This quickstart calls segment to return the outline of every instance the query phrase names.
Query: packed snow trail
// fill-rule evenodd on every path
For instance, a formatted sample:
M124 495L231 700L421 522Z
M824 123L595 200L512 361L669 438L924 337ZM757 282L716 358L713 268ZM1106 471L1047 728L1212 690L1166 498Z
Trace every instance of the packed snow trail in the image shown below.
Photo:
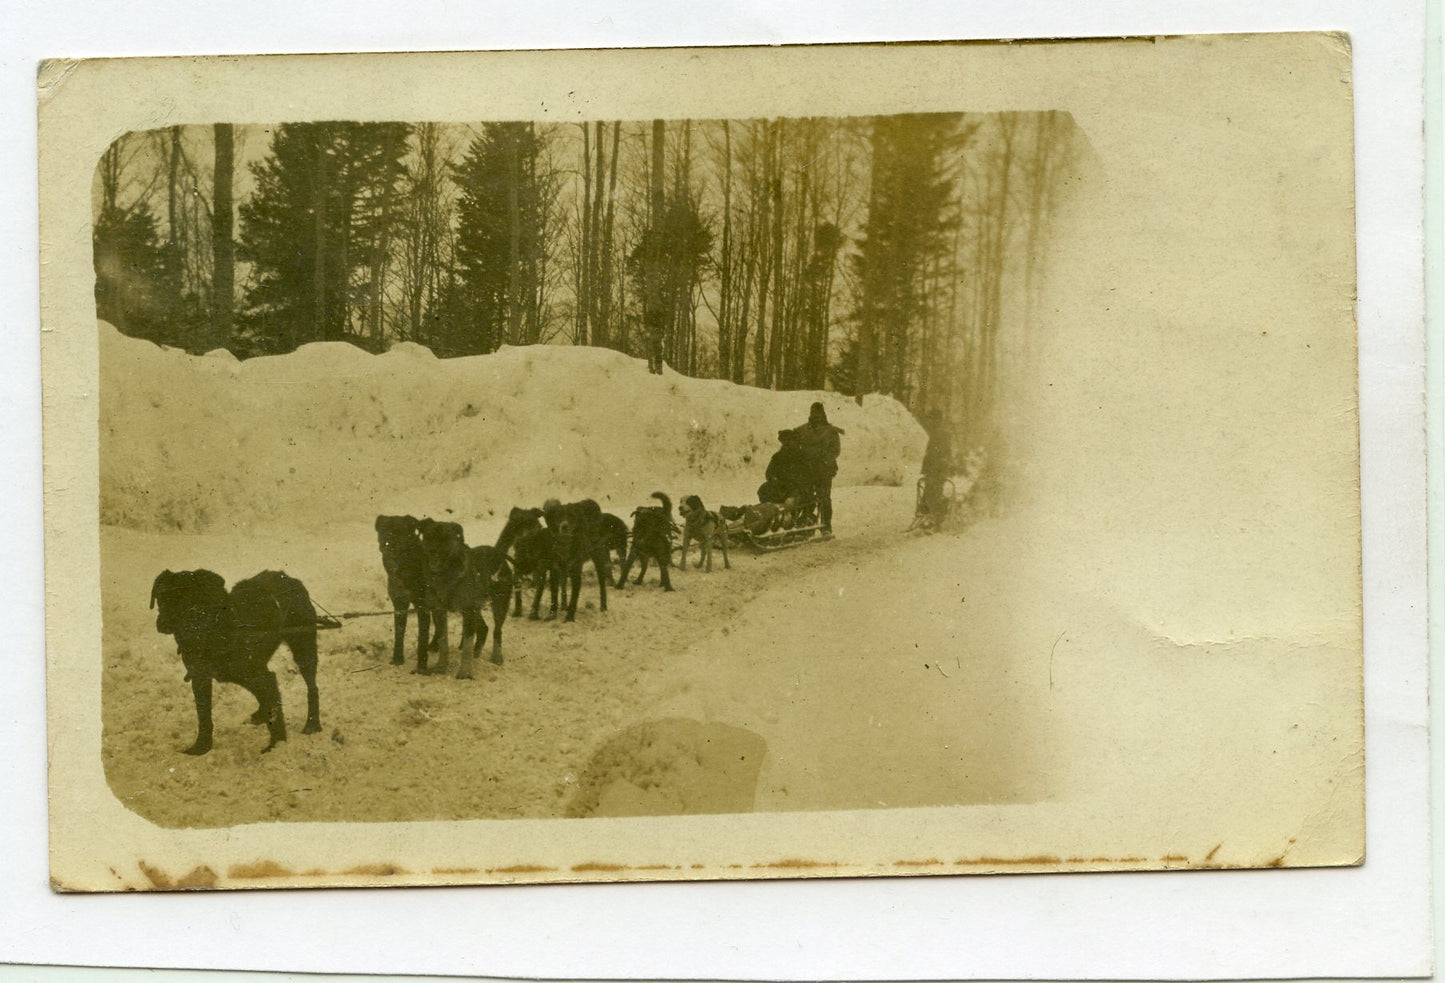
M755 620L754 609L809 600L799 593L810 578L846 577L860 618L892 619L896 630L905 611L878 606L865 581L896 551L917 549L917 541L904 535L912 494L905 488L839 489L838 539L763 556L735 551L732 570L676 572L676 592L663 593L651 573L645 583L609 592L609 612L595 610L596 583L585 580L576 624L508 619L504 629L505 666L486 665L476 681L419 676L389 664L391 631L389 619L359 619L321 637L322 736L294 738L262 759L255 730L244 723L253 707L234 686L217 690L217 747L202 760L176 754L193 726L193 710L171 637L156 634L145 604L152 570L198 567L209 556L231 557L222 571L229 581L258 565L284 566L302 579L331 611L384 608L384 579L368 527L347 524L305 536L153 536L107 528L103 583L107 627L104 744L108 779L122 802L161 825L220 825L281 819L435 819L566 815L595 753L622 730L657 718L659 697L680 688L718 686L728 694L750 688L785 717L792 711L774 677L793 663L763 649L727 645L728 635ZM283 682L283 704L294 714L301 704L296 673L283 653L272 662ZM831 672L836 704L855 700L859 677ZM905 681L890 692L905 707L925 697L931 678L914 693ZM897 667L878 663L868 686L880 693ZM788 751L785 740L766 757L776 763ZM859 761L856 780L867 787L866 761ZM787 807L811 807L795 792ZM709 660L709 644L726 650Z

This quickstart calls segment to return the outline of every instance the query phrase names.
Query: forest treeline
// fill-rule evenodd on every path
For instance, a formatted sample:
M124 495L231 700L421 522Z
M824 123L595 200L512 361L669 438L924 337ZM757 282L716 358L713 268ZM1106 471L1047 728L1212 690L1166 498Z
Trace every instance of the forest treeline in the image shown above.
M225 347L242 357L286 352L311 341L346 341L377 352L400 340L424 344L443 357L491 352L503 344L566 343L611 347L687 374L764 387L889 393L920 414L938 410L974 438L984 433L998 385L1002 329L1026 347L1052 218L1075 168L1078 138L1070 115L1060 112L895 115L866 118L479 124L321 122L257 126L180 126L125 135L105 152L95 172L94 239L98 315L129 334L196 352Z

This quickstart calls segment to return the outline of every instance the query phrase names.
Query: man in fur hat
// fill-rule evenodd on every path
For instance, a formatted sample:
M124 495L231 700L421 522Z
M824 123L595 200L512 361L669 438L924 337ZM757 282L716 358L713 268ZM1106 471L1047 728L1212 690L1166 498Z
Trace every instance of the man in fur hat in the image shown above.
M831 499L831 484L837 473L837 460L841 447L840 436L844 431L828 422L822 402L814 402L811 407L808 422L796 430L799 446L808 459L812 486L817 501L822 530L825 535L831 535L832 506Z

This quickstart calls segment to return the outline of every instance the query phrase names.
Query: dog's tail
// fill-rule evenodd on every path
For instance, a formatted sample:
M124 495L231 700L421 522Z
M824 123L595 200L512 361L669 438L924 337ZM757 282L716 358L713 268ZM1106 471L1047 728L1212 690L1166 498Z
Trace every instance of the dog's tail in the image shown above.
M656 491L650 496L661 501L665 514L670 524L673 520L673 512L672 503L669 497L664 493L660 491Z

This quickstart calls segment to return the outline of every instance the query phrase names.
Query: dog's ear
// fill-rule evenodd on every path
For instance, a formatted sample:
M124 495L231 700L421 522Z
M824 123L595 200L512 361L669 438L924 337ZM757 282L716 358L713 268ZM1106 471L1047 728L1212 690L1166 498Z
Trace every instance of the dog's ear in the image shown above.
M160 573L154 580L152 592L150 598L149 608L154 609L156 605L158 596L169 586L169 582L172 576L172 572L167 569Z

